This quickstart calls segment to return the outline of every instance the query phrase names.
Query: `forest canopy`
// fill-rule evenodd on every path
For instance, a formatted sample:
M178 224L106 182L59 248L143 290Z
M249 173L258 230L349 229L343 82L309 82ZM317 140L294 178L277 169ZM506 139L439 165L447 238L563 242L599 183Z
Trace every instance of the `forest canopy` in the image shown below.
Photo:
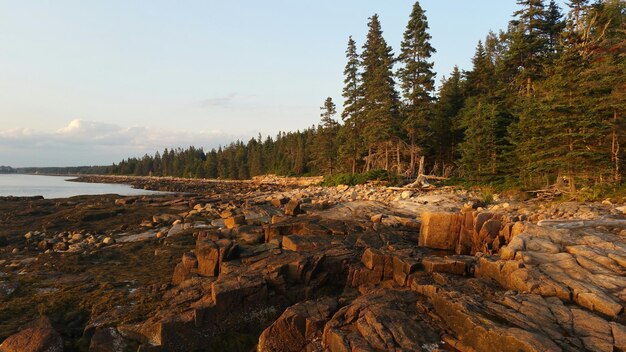
M425 157L428 173L446 176L455 176L478 182L511 181L530 188L567 181L568 187L602 183L621 183L624 175L624 161L626 93L626 3L619 0L571 0L563 10L553 1L517 0L518 8L505 31L489 32L477 45L470 70L462 71L455 67L435 88L432 56L435 51L431 44L427 16L418 1L413 5L397 56L385 40L380 19L375 13L368 20L366 42L358 45L351 36L347 41L342 108L341 116L337 116L337 107L330 97L322 102L319 124L301 131L280 133L276 136L239 141L208 151L193 146L186 149L167 149L154 155L128 159L104 169L106 173L117 174L243 179L266 173L293 175L360 173L380 169L408 177L416 176L418 159Z

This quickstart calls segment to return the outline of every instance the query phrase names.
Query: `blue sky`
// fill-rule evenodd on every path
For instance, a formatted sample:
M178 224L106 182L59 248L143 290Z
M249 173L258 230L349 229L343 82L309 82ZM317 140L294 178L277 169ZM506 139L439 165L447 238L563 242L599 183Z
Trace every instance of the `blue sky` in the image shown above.
M329 95L341 106L342 73L345 62L344 52L348 36L352 35L362 46L369 16L378 12L386 39L397 53L413 2L396 0L289 1L285 0L247 1L168 1L0 0L0 165L28 166L106 164L169 147L195 145L210 148L234 139L305 128L318 122L321 103ZM470 60L477 42L490 31L504 29L516 8L515 0L422 0L421 4L428 16L433 45L437 50L434 60L439 79L450 72L455 64L464 69L471 68Z

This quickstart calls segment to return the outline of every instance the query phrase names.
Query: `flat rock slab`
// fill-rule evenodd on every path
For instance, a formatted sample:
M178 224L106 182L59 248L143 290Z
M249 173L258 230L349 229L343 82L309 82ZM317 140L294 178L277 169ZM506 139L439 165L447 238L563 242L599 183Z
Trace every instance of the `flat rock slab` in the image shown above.
M158 232L168 231L166 227L158 230L151 230L136 234L120 234L116 239L116 243L128 243L146 241L150 240L155 239Z
M403 290L386 290L380 289L359 297L348 305L341 308L325 326L322 341L325 348L332 352L350 351L422 351L427 347L434 350L440 346L440 332L427 315L420 314L416 304L419 299L418 295L414 292Z
M332 241L332 236L300 235L292 235L283 237L282 244L283 248L287 250L296 251L309 251L319 249L331 245Z

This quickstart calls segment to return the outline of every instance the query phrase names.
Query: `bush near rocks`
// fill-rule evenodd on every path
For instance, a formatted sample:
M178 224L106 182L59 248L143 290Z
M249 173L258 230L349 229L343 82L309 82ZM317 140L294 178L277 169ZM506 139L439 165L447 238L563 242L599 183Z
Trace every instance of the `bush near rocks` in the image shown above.
M401 181L401 177L398 175L385 170L373 170L365 173L343 173L334 175L326 176L321 184L324 186L330 186L347 185L351 186L360 184L364 184L370 181L381 181L390 185L398 185Z

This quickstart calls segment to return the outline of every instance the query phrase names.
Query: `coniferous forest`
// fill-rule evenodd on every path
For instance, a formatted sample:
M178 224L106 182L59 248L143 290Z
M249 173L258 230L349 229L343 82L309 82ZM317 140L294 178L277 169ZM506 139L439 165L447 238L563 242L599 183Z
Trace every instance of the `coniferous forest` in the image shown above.
M505 31L487 33L484 39L477 43L471 71L462 71L456 68L438 83L434 81L431 40L426 14L417 1L412 8L400 48L395 53L383 36L383 25L376 14L368 19L366 43L357 43L350 37L347 42L344 76L343 101L335 103L330 97L322 102L320 123L302 131L278 133L274 138L259 136L248 141L239 141L208 151L193 147L166 150L153 156L127 159L106 169L107 173L118 174L243 179L262 174L273 173L281 175L328 175L342 173L362 173L378 169L412 178L417 174L419 160L424 157L427 174L458 177L473 182L514 184L525 187L539 187L563 183L573 191L579 186L621 183L625 171L626 117L626 3L619 0L570 0L563 10L554 1L517 0L518 8ZM338 117L336 103L344 107Z

